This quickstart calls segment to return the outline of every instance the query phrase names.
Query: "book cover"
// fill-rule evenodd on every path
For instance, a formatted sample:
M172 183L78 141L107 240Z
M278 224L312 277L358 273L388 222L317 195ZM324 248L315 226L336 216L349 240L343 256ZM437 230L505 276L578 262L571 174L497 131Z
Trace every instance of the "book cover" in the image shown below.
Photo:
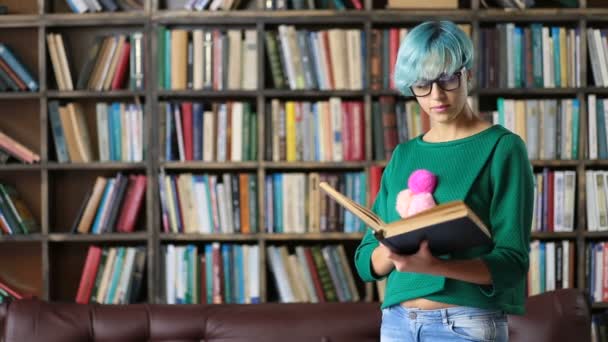
M420 243L424 240L428 240L431 252L437 256L492 243L491 235L488 229L472 210L463 201L455 201L444 203L410 217L390 223L383 222L376 214L345 196L325 182L321 182L319 186L323 190L338 203L362 220L373 230L376 238L394 252L401 254L413 254L418 250Z

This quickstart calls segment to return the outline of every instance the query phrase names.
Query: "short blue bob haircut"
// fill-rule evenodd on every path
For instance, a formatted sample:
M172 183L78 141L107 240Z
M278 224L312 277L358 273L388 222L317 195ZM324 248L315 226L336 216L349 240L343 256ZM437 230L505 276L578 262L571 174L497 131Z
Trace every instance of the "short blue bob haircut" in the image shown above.
M460 70L462 66L471 71L473 64L473 45L470 39L457 25L450 21L427 21L412 29L401 42L395 66L394 77L395 86L404 96L413 96L409 87L419 81L433 80L444 74L448 75Z

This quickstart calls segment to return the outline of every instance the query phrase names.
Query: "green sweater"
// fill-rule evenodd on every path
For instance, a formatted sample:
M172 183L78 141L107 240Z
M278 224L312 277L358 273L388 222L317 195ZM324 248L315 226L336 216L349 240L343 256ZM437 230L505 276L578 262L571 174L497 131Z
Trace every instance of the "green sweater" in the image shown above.
M533 176L526 149L522 139L498 124L469 137L446 142L432 143L423 141L421 136L397 146L383 174L378 194L372 209L387 223L400 219L396 209L397 193L407 187L407 179L414 170L424 168L437 175L437 186L433 194L436 204L461 199L474 210L491 231L494 244L444 256L443 259L466 259L481 258L488 267L492 277L493 285L485 286L433 275L397 271L393 269L388 277L382 308L415 298L422 298L451 304L501 310L513 314L524 314L525 282L529 264L529 243L533 206ZM356 251L355 262L359 276L365 281L381 280L372 270L371 256L378 243L369 228Z

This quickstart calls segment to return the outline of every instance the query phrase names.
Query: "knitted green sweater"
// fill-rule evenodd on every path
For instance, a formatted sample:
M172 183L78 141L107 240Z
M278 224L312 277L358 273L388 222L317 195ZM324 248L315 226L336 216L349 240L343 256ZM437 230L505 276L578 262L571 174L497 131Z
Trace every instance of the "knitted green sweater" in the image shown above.
M421 136L397 146L383 174L379 191L372 210L388 223L400 219L396 209L396 195L407 186L407 179L414 170L424 168L437 175L437 186L433 194L436 204L459 199L465 201L491 230L494 246L477 247L470 250L441 257L445 259L466 259L481 258L490 270L493 282L489 287L434 275L393 271L388 276L383 308L414 298L421 298L458 305L492 309L500 309L512 314L524 314L525 282L529 264L529 243L531 222L533 210L533 177L531 165L528 160L526 148L521 138L498 124L469 137L446 142L432 143L423 141ZM373 281L381 279L372 271L371 256L378 243L369 228L355 253L355 263L359 276L365 281Z

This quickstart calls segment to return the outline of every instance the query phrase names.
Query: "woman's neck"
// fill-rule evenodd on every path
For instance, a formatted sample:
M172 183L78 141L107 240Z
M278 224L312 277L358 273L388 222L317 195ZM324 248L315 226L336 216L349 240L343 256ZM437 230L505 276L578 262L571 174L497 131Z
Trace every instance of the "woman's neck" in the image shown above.
M431 129L424 135L423 140L429 142L445 142L465 138L481 131L491 126L491 124L481 119L473 113L469 106L465 105L462 112L458 115L456 119L449 122L431 122Z

